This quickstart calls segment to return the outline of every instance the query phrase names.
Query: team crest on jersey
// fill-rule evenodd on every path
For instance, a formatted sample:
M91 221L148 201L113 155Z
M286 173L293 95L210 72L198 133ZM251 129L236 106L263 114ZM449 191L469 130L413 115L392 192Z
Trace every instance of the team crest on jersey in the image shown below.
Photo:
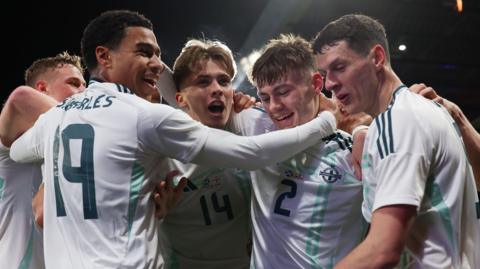
M220 176L216 175L214 175L204 179L203 182L202 187L205 188L210 189L214 188L218 188L220 186L221 180Z
M325 169L324 170L319 172L319 175L322 176L323 180L327 183L333 183L339 180L342 176L336 168L332 166Z

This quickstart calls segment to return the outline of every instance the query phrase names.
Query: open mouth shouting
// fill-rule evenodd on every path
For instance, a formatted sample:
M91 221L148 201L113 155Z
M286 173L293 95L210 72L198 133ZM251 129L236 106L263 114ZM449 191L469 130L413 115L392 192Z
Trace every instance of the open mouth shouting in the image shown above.
M217 100L212 102L208 105L208 111L212 114L216 115L220 115L224 112L225 108L225 104L221 101Z

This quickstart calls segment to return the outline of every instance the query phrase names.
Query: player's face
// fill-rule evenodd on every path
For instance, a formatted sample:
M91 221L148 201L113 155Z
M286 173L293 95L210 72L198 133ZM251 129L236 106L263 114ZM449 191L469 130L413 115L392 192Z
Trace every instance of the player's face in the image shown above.
M201 63L202 67L199 72L191 74L181 85L181 90L177 95L177 101L180 107L185 108L188 114L194 119L199 121L208 126L216 128L224 128L230 116L233 105L233 89L231 86L231 78L221 63L210 59Z
M64 64L54 69L50 74L47 74L46 79L47 82L45 92L48 95L60 102L74 94L81 92L85 89L85 81L81 72L78 68L70 64Z
M333 91L336 97L346 112L352 114L364 111L368 113L372 108L376 107L378 100L378 93L379 85L375 67L371 52L366 56L361 55L350 49L345 41L340 41L332 46L327 46L322 50L323 54L316 54L317 67L325 73L326 79L325 86L327 90Z
M264 108L277 128L282 129L291 128L309 121L316 117L319 110L319 96L322 86L322 80L320 75L316 73L306 78L304 74L299 74L289 71L284 79L275 83L261 87L258 92Z
M160 74L163 71L164 67L160 57L160 49L153 31L147 28L141 27L127 27L125 30L125 35L121 42L117 48L109 51L111 58L111 65L107 80L111 82L119 83L127 87L140 97L148 100L156 91L156 83L158 82Z

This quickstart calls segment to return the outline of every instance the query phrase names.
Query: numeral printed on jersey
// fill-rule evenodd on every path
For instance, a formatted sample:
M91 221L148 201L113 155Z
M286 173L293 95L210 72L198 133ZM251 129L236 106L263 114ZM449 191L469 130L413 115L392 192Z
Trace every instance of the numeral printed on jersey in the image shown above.
M223 206L220 205L217 196L216 192L214 192L211 196L211 203L215 212L220 213L225 212L228 220L232 220L234 216L229 197L228 195L224 195L222 196L223 202ZM212 224L211 216L209 210L209 209L206 196L202 195L200 199L200 204L205 222L207 226Z
M94 130L92 126L88 124L71 124L62 131L61 137L64 150L63 160L60 164L58 161L59 146L58 127L57 130L54 145L54 184L57 212L57 216L67 216L62 194L60 187L58 173L58 167L62 164L63 175L66 180L72 183L81 183L82 187L83 207L84 219L97 219L98 215L96 203L93 157ZM81 147L80 166L72 166L70 146L70 140L81 140Z
M288 179L284 179L280 182L283 184L290 187L290 191L284 192L279 195L275 203L274 212L274 213L285 216L290 216L290 210L283 208L282 207L282 202L286 199L291 199L295 197L297 192L297 185L295 181Z

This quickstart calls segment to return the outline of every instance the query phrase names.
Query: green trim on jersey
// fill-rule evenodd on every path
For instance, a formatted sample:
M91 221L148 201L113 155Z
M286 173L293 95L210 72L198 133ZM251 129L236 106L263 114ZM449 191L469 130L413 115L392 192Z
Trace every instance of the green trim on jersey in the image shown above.
M333 185L329 184L325 185L320 185L317 191L316 200L312 208L313 213L311 217L310 223L323 223L324 218L326 211L328 207L329 198L329 194L333 188ZM320 237L320 234L322 230L322 225L317 229L313 228L309 229L307 237L310 238L306 243L306 247L305 251L308 256L311 260L312 268L319 268L315 256L318 253ZM335 261L331 261L331 266L327 266L327 268L333 268L334 262Z
M427 180L427 182L425 190L425 194L429 199L432 206L438 213L441 221L449 239L450 243L453 247L453 253L459 253L457 243L455 239L456 237L454 233L454 230L452 222L452 218L450 214L448 206L443 199L443 195L440 188L438 184L434 182L435 178L431 175ZM457 264L456 260L453 264Z
M231 173L235 179L240 189L245 200L245 204L246 208L250 209L251 195L251 182L250 173L246 171L239 169L232 169Z
M5 179L1 177L0 178L0 201L4 200L3 199L5 184Z
M480 219L480 202L476 202L476 209L477 215L477 219ZM478 192L478 196L480 197L480 192Z
M407 248L405 248L402 253L399 265L400 267L400 269L408 269L412 267L412 266L415 262L414 256L411 253Z
M392 108L395 102L397 94L403 89L407 87L402 84L396 88L392 94L392 100L388 106L386 111L378 115L374 120L378 130L377 147L379 152L381 160L390 154L395 152L394 148L394 144L392 122L392 118L391 114L392 112ZM386 138L388 134L388 139ZM385 116L387 117L385 120Z
M25 253L19 265L18 269L28 269L32 260L33 252L33 235L35 231L34 230L34 225L32 222L31 226L31 230L29 239L27 247L25 251Z
M382 159L389 155L390 153L394 153L394 145L392 127L391 108L385 112L381 114L375 118L375 122L377 126L378 133L378 137L376 142L378 151L379 151L380 157ZM386 115L387 119L384 119ZM387 138L388 135L388 140Z
M55 133L54 141L53 146L53 179L55 196L56 206L56 216L58 217L62 216L66 216L66 213L65 206L62 194L60 189L60 185L58 177L59 174L58 169L58 159L60 138L59 130L59 126L57 126Z
M168 264L166 264L166 269L178 269L180 265L176 254L175 251L172 251L170 256L168 260Z
M128 208L128 234L130 237L130 234L136 209L140 191L144 178L144 169L141 165L136 162L135 162L132 168L131 180L129 197L130 197Z

